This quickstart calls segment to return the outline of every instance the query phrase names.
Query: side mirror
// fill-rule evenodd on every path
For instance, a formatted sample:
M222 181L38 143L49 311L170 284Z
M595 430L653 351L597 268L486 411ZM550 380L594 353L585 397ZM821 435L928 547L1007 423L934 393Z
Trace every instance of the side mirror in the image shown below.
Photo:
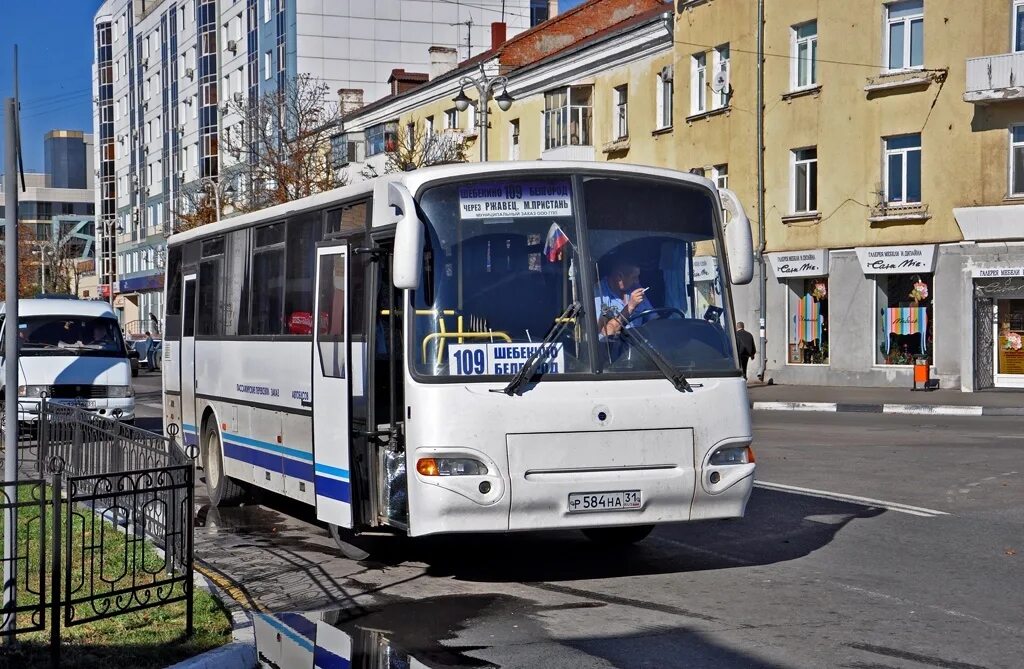
M731 218L725 225L725 239L730 271L730 280L733 285L746 285L753 279L753 245L750 224L742 205L735 193L727 189L719 189L724 211L731 213Z
M399 289L417 289L421 278L424 247L423 225L417 215L415 202L409 190L402 184L393 182L388 185L388 204L400 209L401 215L396 230L392 271L392 278L394 286Z

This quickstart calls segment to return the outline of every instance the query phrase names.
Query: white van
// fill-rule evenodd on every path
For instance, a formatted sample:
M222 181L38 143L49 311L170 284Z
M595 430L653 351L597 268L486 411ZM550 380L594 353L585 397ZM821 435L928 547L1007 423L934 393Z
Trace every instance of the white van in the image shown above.
M114 418L119 408L121 421L133 421L135 416L134 392L131 383L131 370L126 347L115 315L109 305L103 302L68 299L21 299L19 303L19 420L35 421L39 399L45 393L48 398ZM0 305L0 343L7 325L4 308ZM3 387L5 360L0 365L0 392L7 393Z

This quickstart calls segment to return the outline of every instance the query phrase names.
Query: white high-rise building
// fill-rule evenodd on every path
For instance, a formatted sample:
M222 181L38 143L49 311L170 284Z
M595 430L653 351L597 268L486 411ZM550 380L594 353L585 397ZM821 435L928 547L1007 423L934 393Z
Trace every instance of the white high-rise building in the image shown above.
M224 112L226 100L258 97L302 73L326 82L332 91L360 89L367 103L391 93L388 81L393 69L427 73L430 68L430 46L454 48L460 61L490 48L491 23L504 20L512 37L548 14L537 0L262 0L106 0L94 19L94 113L97 186L97 269L101 287L106 285L124 323L162 317L163 247L173 225L172 211L179 211L180 193L204 180L218 180L223 156L217 139L239 120Z

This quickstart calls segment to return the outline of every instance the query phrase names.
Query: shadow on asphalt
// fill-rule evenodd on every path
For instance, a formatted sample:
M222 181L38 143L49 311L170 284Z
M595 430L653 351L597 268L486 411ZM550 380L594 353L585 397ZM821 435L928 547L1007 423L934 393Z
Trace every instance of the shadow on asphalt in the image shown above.
M637 575L659 574L767 565L801 558L829 544L840 530L853 520L872 518L886 512L882 509L807 496L755 488L743 519L674 524L660 527L646 540L634 546L614 549L600 548L575 532L492 535L453 535L410 542L412 550L405 559L427 562L430 576L445 576L472 581L497 582L523 582L568 581Z
M412 539L396 537L380 553L361 563L371 569L409 563L426 563L428 575L482 582L549 582L686 572L766 565L798 559L828 545L849 522L877 517L884 509L777 491L755 488L743 519L672 524L658 527L649 538L633 546L613 548L597 546L575 531L534 532L503 534L460 534ZM239 507L213 509L198 497L197 527L216 527L255 548L308 551L345 559L325 538L327 531L316 519L312 507L268 492L259 496L258 503ZM316 537L308 527L295 527L295 519L318 527Z

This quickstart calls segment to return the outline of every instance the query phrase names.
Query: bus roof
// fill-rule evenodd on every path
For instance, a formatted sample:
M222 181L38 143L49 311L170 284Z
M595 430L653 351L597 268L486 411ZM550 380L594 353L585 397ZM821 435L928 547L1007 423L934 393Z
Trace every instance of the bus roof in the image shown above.
M69 299L20 299L18 303L18 317L29 316L52 315L71 316L100 317L115 318L115 314L108 303L100 301ZM5 305L0 304L0 313L5 313Z
M481 162L458 163L428 167L408 172L394 173L275 206L206 225L173 235L168 240L169 245L181 244L191 240L219 234L254 224L292 216L342 203L378 191L378 196L386 197L386 184L393 181L403 182L414 194L422 186L429 182L471 176L485 178L488 173L555 171L562 172L604 172L656 176L691 182L715 190L715 184L704 177L668 169L642 165L581 161L539 161Z

